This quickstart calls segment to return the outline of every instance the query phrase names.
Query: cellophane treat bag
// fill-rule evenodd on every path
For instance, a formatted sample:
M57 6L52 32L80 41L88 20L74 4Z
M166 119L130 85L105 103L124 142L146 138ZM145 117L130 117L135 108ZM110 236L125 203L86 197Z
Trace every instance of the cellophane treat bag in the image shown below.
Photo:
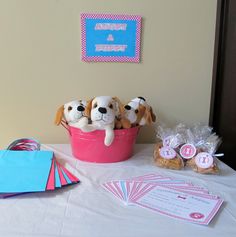
M169 128L162 124L157 127L157 137L159 140L155 146L154 149L154 160L155 164L159 167L170 169L179 170L183 168L184 164L183 160L178 153L179 148L183 141L182 131L184 130L184 125L180 124L173 128Z
M179 154L183 159L186 166L192 168L196 172L204 174L219 174L219 169L217 165L216 152L218 148L221 143L221 139L216 134L212 132L212 128L208 126L204 126L199 124L195 124L192 128L187 129L184 138L185 142L180 148Z

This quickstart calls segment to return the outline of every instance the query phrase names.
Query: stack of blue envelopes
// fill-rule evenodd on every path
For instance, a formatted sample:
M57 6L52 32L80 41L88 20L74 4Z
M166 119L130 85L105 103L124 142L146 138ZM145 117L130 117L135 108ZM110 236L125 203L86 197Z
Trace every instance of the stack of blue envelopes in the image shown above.
M52 151L42 151L38 150L32 151L0 150L0 197L8 197L23 193L42 192L49 190L54 190L61 187L72 184L79 183L79 179L76 177L64 167L57 162Z

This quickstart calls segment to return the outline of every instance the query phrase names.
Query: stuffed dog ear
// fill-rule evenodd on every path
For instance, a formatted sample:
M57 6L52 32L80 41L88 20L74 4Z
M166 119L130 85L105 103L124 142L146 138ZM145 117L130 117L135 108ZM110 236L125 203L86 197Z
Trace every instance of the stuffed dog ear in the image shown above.
M131 128L131 124L129 120L126 118L121 118L121 123L123 128L128 129L126 128Z
M120 118L116 118L115 123L115 129L119 129L126 128L124 129L131 128L131 124L129 120L126 118L122 117Z
M64 111L64 105L62 105L57 111L56 116L54 121L55 125L58 125L56 126L60 125L61 122L63 117Z
M118 97L112 97L113 101L114 100L116 104L116 108L117 116L119 114L123 114L125 112L124 107L124 106Z
M144 124L140 124L140 125L144 125L146 123L148 125L149 125L154 122L156 121L156 117L154 113L153 112L152 107L148 107L150 108L146 108L144 116L141 122L141 123L145 123Z
M150 110L152 121L152 122L156 122L156 116L153 111L152 107L150 105Z
M145 124L142 124L146 122L142 121L145 119L145 115L147 112L147 110L145 106L141 104L139 104L138 109L138 113L136 114L137 116L136 124L143 125Z
M87 104L84 112L85 116L90 118L91 111L92 107L92 103L94 98L92 99L88 101L87 100Z
M116 97L112 97L113 101L114 100L116 104L116 117L115 128L117 129L126 128L130 128L131 126L131 125L130 121L126 118L124 116L125 110L124 106L120 100Z

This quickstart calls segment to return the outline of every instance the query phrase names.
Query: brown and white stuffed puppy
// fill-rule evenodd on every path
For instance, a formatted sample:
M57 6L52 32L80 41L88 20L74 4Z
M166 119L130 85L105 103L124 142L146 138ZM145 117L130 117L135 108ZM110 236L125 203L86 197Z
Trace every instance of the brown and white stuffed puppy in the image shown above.
M73 100L59 107L56 114L55 120L54 122L57 126L61 124L61 122L64 122L69 125L72 126L79 128L84 124L83 120L87 121L87 119L85 116L85 110L87 103L86 101L82 100Z
M105 130L105 135L104 144L107 146L111 145L113 141L114 137L114 132L116 117L120 114L121 108L120 102L117 97L105 96L99 96L90 100L87 104L85 111L86 116L87 116L91 119L92 123L90 124L85 124L81 127L81 131L88 132L96 130Z
M156 121L156 117L154 113L153 112L152 107L147 104L145 99L142 97L137 97L133 99L128 103L128 104L124 106L125 110L125 116L130 122L132 126L132 127L140 125L141 126L145 125L149 125L152 123Z

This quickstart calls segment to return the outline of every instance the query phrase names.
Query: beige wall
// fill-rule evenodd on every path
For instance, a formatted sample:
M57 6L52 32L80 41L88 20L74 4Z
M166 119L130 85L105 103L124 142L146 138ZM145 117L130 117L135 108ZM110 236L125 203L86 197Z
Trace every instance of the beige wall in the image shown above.
M134 97L140 95L144 96L153 107L158 117L171 124L181 121L190 124L194 122L208 122L210 100L216 9L217 0L73 0L0 0L0 80L1 84L0 99L1 116L0 131L0 142L1 148L6 147L10 141L20 137L34 137L45 143L67 143L68 139L64 129L53 125L54 116L57 109L61 104L76 98L88 99L93 96L100 95L115 95L125 102ZM104 13L137 14L143 16L142 41L142 60L141 64L129 63L85 63L80 60L81 51L80 36L80 13ZM154 129L144 127L139 135L138 142L153 142L155 138Z

